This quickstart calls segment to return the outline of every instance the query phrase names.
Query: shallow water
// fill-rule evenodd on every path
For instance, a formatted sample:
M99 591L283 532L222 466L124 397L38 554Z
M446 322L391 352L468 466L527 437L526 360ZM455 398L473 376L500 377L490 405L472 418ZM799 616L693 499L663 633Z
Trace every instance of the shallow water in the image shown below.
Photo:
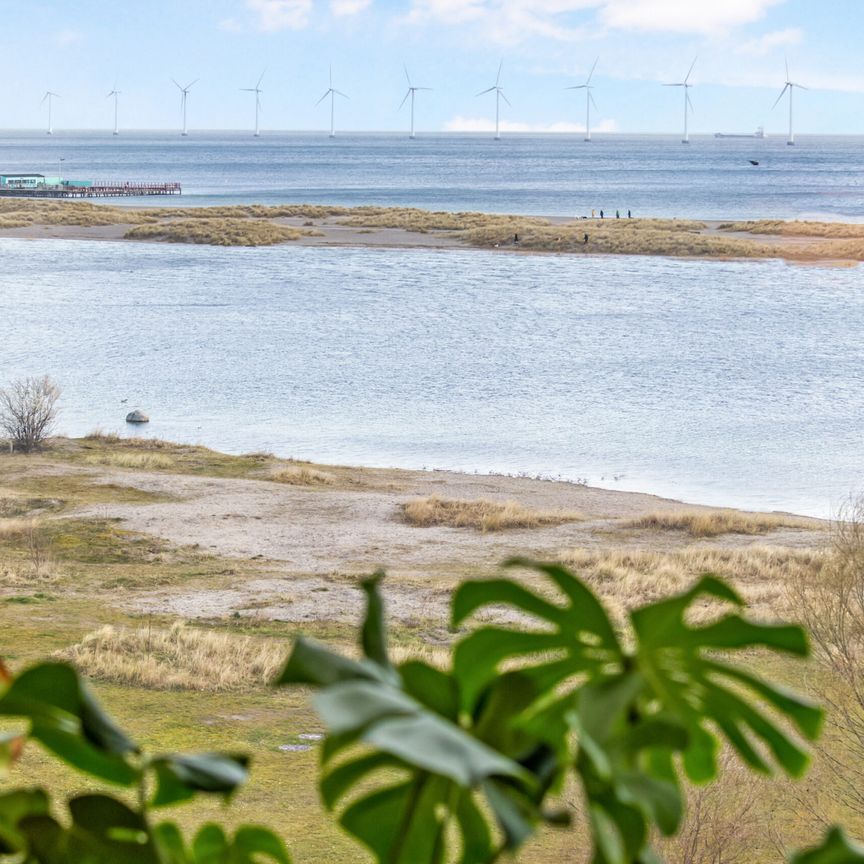
M397 134L346 134L331 141L321 133L265 133L259 140L246 133L192 133L186 140L173 133L68 133L61 130L50 138L43 133L0 132L0 172L27 171L56 175L61 157L63 175L70 178L139 181L181 181L185 194L180 199L151 199L160 204L203 204L311 202L351 205L365 204L554 215L587 215L593 209L633 211L634 215L718 219L819 217L864 220L864 138L802 136L795 147L787 147L782 135L761 140L695 136L689 146L681 145L679 136L598 135L589 145L574 135L510 135L497 142L488 135L422 135L412 142Z
M0 269L0 379L49 372L63 387L62 429L69 434L125 429L125 411L139 406L153 417L146 433L238 452L262 449L325 462L544 474L620 489L649 491L699 502L827 515L851 492L864 490L864 290L862 271L798 268L779 262L703 262L645 258L524 256L488 252L298 248L232 249L95 242L0 240L1 259L15 264Z

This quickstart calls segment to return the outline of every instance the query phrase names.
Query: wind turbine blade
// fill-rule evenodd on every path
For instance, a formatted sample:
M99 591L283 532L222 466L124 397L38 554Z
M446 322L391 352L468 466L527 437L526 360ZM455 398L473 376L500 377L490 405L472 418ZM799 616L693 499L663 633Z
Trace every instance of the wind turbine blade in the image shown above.
M182 91L183 88L181 86L174 78L171 78L171 81L176 85L178 89Z
M329 73L329 85L332 90L332 85L333 81L332 76L332 64L328 67Z
M683 83L665 83L661 86L678 87L682 87L686 85Z
M427 87L415 87L412 89L417 90L429 91L433 90L433 88Z
M503 66L503 57L499 64L499 67L498 72L496 78L496 87L500 85L500 79L501 73Z
M691 75L697 61L698 57L699 56L695 57L687 74L685 77L684 82L685 84L689 82L690 75Z
M259 92L254 88L238 88L243 92Z
M315 104L316 106L320 104L322 102L330 95L331 91L329 88Z
M599 111L599 107L598 107L596 102L594 99L593 94L591 94L590 89L589 89L588 93L591 104L593 105L595 109Z
M110 91L106 96L106 98L111 98L109 97L113 96L115 91Z
M397 110L401 110L411 93L411 89L409 88L404 97Z
M40 104L43 104L46 100L48 97L48 92L46 92L43 97L43 98L40 102Z
M695 110L692 102L689 96L689 93L686 94L686 99L689 107L691 111L695 112Z
M411 81L410 76L407 69L407 65L403 64L403 68L409 88L411 87Z
M585 86L589 85L592 78L598 62L599 60L599 55L595 60L592 66L587 79Z
M266 73L266 67L265 69L261 74L256 84L256 91L259 87L260 89L260 84L261 84Z
M499 90L501 97L507 104L507 105L512 107L512 105L509 101L506 96L503 92Z
M493 86L474 95L477 96L484 95L497 89L495 86Z
M581 85L574 85L563 88L566 89L573 89L575 90L580 89L584 89L588 88L588 84L585 84Z
M791 84L791 86L793 86L803 90L808 90L811 89L803 85L797 84Z
M787 83L781 91L780 95L777 98L775 102L772 106L772 111L777 106L785 94L790 85Z
M197 83L199 79L195 79L183 89L187 91L196 83Z
M790 79L788 61L788 57L784 57L785 66L786 72L786 82L788 83Z
M334 93L343 97L344 98L349 99L350 97L346 94L345 93L334 88L333 91Z

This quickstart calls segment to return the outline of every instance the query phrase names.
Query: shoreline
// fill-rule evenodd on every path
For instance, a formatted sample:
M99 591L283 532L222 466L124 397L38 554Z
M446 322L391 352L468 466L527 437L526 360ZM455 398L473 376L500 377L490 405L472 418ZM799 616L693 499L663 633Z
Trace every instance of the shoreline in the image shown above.
M501 214L437 212L408 208L234 205L200 208L128 206L34 199L0 199L0 239L44 239L235 246L291 245L312 248L337 248L431 250L483 250L491 253L569 255L578 257L612 255L705 260L779 260L802 265L853 267L864 260L864 224L829 222L731 222L637 218L533 217Z

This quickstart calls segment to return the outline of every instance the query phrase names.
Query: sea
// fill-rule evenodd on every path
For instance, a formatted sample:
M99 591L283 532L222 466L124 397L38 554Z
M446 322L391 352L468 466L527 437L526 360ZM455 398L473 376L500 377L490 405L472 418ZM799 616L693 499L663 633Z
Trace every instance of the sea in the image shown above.
M231 452L260 450L322 462L528 475L673 497L690 502L830 516L851 496L864 492L864 269L799 266L777 261L702 261L639 257L522 256L492 251L281 247L246 249L91 241L0 239L0 380L48 372L63 388L60 430L78 436L94 429L141 435L123 422L127 411L139 407L152 417L145 434L208 445ZM801 137L793 148L781 138L730 139L598 136L588 145L575 136L428 136L363 135L199 133L59 134L0 133L0 173L28 171L86 179L182 182L184 196L156 203L194 205L306 202L579 216L618 209L642 216L718 219L775 218L864 219L864 139Z

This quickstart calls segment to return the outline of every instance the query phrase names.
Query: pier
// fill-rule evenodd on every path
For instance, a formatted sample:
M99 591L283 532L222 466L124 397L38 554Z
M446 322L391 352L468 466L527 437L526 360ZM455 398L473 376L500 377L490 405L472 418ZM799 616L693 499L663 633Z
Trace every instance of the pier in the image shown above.
M183 193L180 182L150 183L114 182L97 181L89 182L62 181L58 183L17 184L13 183L0 184L0 197L48 198L57 199L77 199L179 195Z

